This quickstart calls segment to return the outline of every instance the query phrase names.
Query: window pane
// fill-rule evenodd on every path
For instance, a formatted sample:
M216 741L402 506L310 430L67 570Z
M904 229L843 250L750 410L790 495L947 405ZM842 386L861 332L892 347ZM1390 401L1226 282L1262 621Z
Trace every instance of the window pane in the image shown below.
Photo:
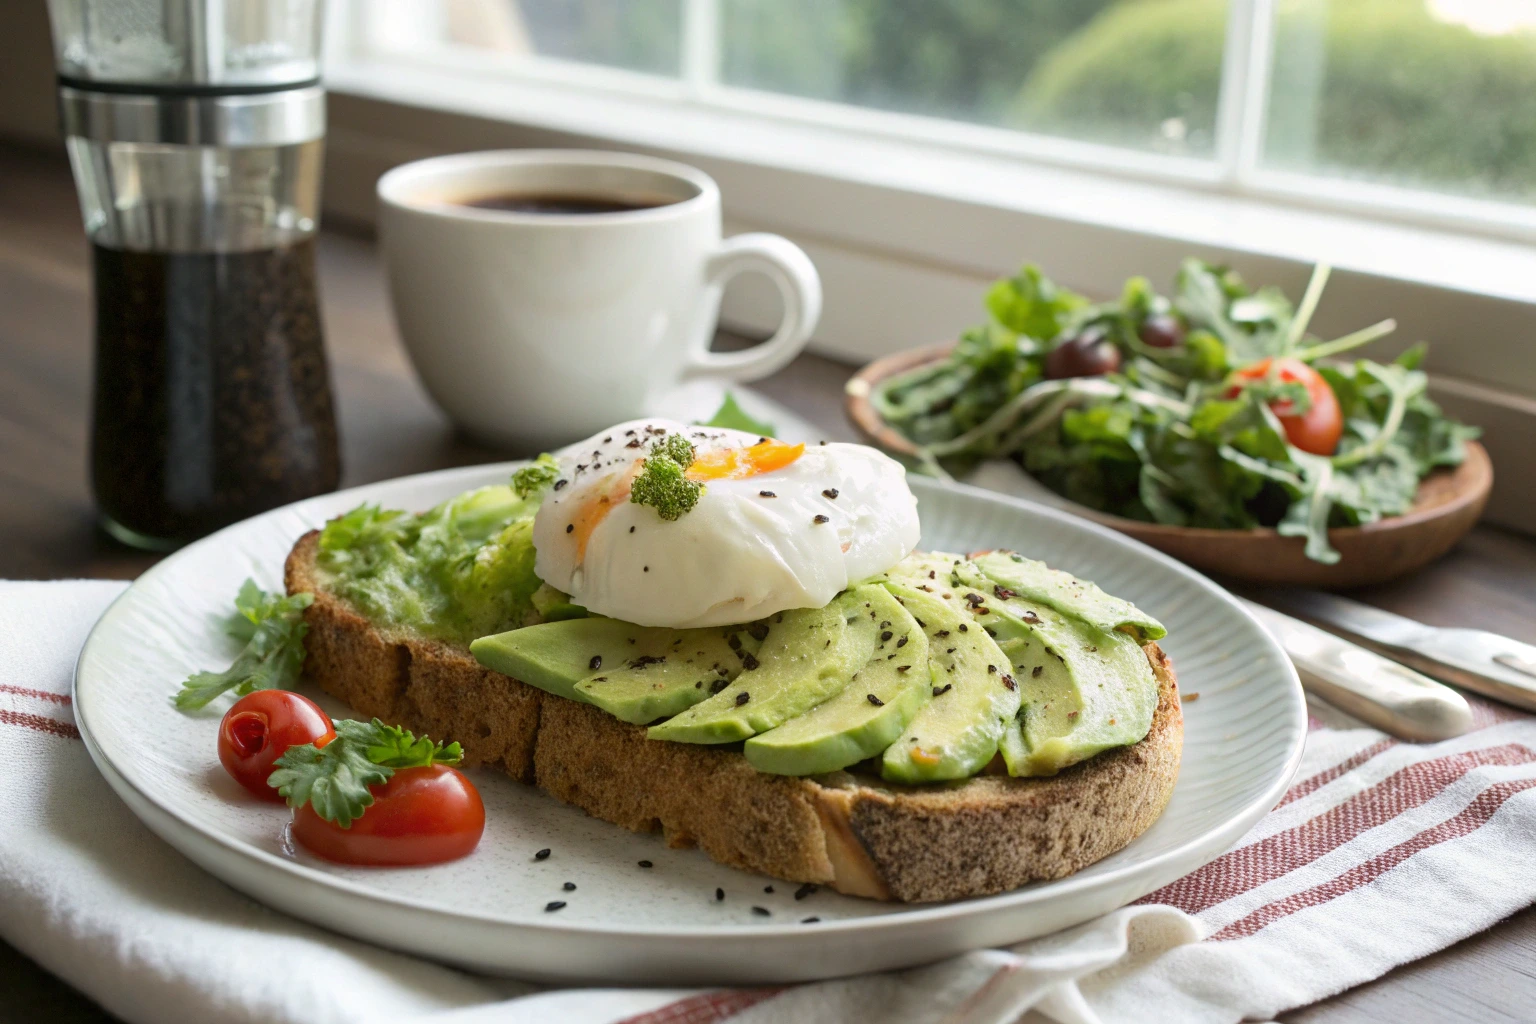
M971 121L1178 154L1205 155L1212 152L1226 18L1226 0L721 0L722 79L730 84L870 107Z
M1268 166L1505 200L1536 201L1536 2L1521 0L1283 0L1278 14L1274 72L1265 153Z
M369 0L367 8L375 45L383 49L410 50L427 41L468 46L497 52L512 57L534 55L591 63L676 77L680 72L683 0Z

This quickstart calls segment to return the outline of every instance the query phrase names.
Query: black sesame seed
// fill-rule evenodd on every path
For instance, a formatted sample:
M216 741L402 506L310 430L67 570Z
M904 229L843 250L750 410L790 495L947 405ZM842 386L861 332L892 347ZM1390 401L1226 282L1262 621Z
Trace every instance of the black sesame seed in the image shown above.
M629 529L628 533L634 533L635 531L635 526L632 525Z
M905 646L907 644L909 637L904 634L897 642L895 646L898 648Z
M549 901L544 908L545 912L552 912L557 911L563 908L567 905L565 901Z
M818 923L821 919L815 915L804 919L799 923L806 924Z
M637 862L639 867L649 869L653 867L653 863L649 860L641 860Z
M910 670L912 666L910 665L905 665L901 666L898 666L896 670L899 672L906 672Z
M934 634L938 637L946 637L950 634L950 630L946 629L941 629Z
M577 887L575 883L567 881L562 886L563 890L568 892L577 890Z
M884 630L880 635L880 639L883 641L888 641L892 638L893 634L890 630Z
M589 668L592 670L597 670L601 668L602 664L602 659L601 655L593 655L589 662Z
M961 632L968 632L968 627L965 623L958 624L958 630Z
M989 674L996 674L998 670L996 665L990 664L987 666Z
M744 691L736 695L735 702L736 706L742 706L749 702L750 698L749 692Z
M551 854L551 850L547 847L536 852L534 856L534 860L541 861L547 859Z
M810 883L805 883L798 888L794 894L794 899L801 900L816 893L819 888L816 884Z
M878 707L884 706L885 702L873 694L866 694L867 701L872 705Z
M762 497L768 498L772 498L776 497L776 493L772 491L768 490L760 490L759 494Z
M830 521L828 516L819 514L812 518L814 524L824 524Z
M723 888L717 888L715 891L715 897L716 901L724 901L725 895Z
M764 886L764 894L774 894L774 888L772 885Z
M644 572L648 573L649 569L648 565L644 566L643 567L643 572Z
M553 489L558 491L567 485L568 481L562 478L563 479L557 479L553 485Z
M836 499L839 495L838 489L834 488L829 488L822 491L823 496L829 499Z
M565 531L568 534L574 532L574 524L568 524Z
M761 916L771 916L771 912L767 909L760 906L752 906L751 909L754 914Z

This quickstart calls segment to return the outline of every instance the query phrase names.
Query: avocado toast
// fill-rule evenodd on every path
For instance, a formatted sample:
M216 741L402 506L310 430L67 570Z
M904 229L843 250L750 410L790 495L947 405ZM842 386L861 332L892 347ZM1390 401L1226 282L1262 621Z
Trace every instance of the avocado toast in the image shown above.
M1157 819L1172 792L1182 748L1182 720L1173 669L1154 639L1153 621L1089 585L1003 552L961 557L912 554L875 581L850 587L823 608L783 613L796 637L770 618L715 634L734 659L706 646L692 647L653 700L632 670L665 664L644 652L615 666L602 644L670 644L665 633L608 620L560 617L584 613L522 570L497 577L497 595L524 589L529 619L549 620L477 640L478 661L465 642L364 610L322 563L319 531L301 537L285 564L286 589L316 595L306 614L309 676L364 715L462 741L466 764L495 767L593 815L636 831L661 831L673 847L698 846L719 862L798 882L824 884L850 895L915 902L983 895L1069 874L1123 847ZM484 629L478 604L449 595L449 616ZM519 518L513 514L493 535L516 562ZM527 683L481 663L522 666ZM569 644L534 642L540 631L562 634ZM632 671L629 679L604 677L603 665ZM1146 665L1125 675L1126 650ZM1106 673L1104 644L1122 661ZM1123 677L1127 694L1100 698ZM711 640L702 629L678 642ZM785 658L815 663L790 671Z

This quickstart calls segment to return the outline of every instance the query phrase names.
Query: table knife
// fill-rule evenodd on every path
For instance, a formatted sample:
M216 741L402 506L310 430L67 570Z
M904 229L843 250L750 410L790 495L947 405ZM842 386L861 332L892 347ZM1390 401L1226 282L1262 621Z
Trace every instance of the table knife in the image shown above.
M1304 688L1346 712L1397 737L1412 741L1439 741L1462 734L1472 726L1471 711L1465 699L1455 691L1407 667L1321 629L1253 601L1243 602L1282 646L1299 672Z
M1262 601L1356 639L1390 657L1435 678L1526 710L1536 711L1536 646L1480 629L1435 627L1337 595L1303 590L1268 590L1254 593Z

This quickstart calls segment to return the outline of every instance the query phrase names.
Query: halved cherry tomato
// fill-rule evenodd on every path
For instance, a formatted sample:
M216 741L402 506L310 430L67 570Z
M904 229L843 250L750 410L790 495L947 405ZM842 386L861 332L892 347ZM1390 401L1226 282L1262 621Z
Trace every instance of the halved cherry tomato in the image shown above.
M1244 384L1267 379L1299 383L1305 388L1311 404L1305 412L1297 413L1293 402L1282 400L1271 401L1270 406L1279 420L1288 441L1297 448L1316 455L1329 456L1336 451L1343 429L1342 415L1337 399L1327 381L1311 366L1299 360L1287 358L1276 360L1267 358L1232 373L1233 386L1225 392L1228 399L1238 396Z
M389 780L371 788L375 801L345 829L320 817L308 802L294 812L292 836L302 845L320 857L342 863L371 866L405 866L437 863L461 858L474 850L483 834L485 818L483 802L474 785L460 772L443 764L396 770Z
M264 800L284 802L277 790L266 783L275 762L290 746L312 743L322 747L336 736L331 720L315 703L296 693L282 690L268 689L256 691L238 700L225 715L219 728L218 751L220 760L230 775L250 792Z

